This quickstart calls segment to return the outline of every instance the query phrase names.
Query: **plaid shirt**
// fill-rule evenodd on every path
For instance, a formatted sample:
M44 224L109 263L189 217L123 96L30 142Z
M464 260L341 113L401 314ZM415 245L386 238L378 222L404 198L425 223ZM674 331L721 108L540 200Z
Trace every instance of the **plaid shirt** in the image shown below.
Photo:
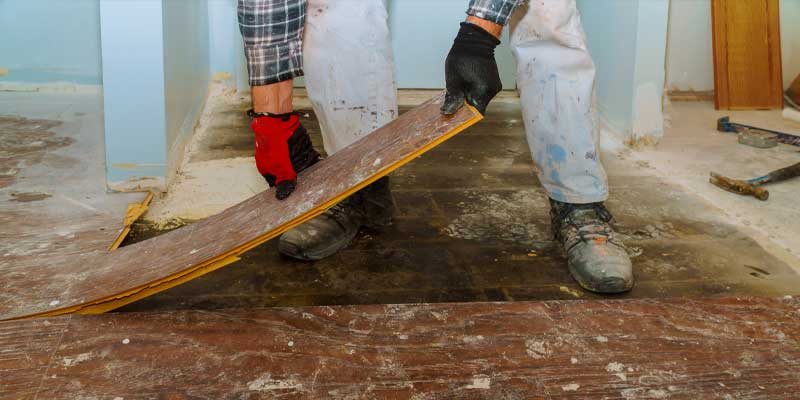
M240 29L243 37L251 86L263 86L295 78L303 75L302 62L302 44L307 4L307 0L238 0L238 16ZM527 0L471 0L467 14L505 25L516 7Z
M470 0L470 6L467 14L487 20L488 20L501 25L506 25L516 7L523 3L525 0Z

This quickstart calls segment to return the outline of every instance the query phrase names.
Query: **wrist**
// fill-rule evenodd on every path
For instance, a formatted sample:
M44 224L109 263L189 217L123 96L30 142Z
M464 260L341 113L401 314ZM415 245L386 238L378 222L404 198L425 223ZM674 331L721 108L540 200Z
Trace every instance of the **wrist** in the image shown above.
M503 25L498 24L494 22L487 20L474 16L468 16L466 22L472 24L481 28L499 40L503 30Z

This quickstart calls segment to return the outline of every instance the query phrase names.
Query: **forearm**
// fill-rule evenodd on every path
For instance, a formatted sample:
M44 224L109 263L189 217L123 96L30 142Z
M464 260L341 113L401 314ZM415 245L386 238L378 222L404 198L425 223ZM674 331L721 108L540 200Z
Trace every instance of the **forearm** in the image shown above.
M503 29L503 25L498 24L488 20L486 20L475 16L469 15L466 21L467 22L480 27L498 39L500 38Z
M505 26L516 8L526 0L470 0L469 10L467 11L467 15L499 25Z

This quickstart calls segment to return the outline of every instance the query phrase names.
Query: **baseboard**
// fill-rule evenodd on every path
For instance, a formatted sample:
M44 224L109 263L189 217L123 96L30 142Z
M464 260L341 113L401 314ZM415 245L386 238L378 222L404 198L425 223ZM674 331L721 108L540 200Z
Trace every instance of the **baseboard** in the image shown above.
M166 192L166 182L164 177L142 177L140 178L134 178L118 182L110 182L106 185L110 191L117 192Z
M208 87L208 91L204 97L199 101L195 102L190 112L186 115L174 142L168 151L167 158L167 174L165 184L166 188L173 182L183 164L188 146L195 134L202 121L209 98L218 93L224 93L227 87L223 83L211 82Z
M0 81L0 92L40 93L66 93L93 94L97 95L102 93L102 85L98 84L78 84L70 82L33 83L28 82Z
M670 100L674 102L684 102L707 101L715 101L715 93L713 90L709 91L680 90L669 90L667 94Z

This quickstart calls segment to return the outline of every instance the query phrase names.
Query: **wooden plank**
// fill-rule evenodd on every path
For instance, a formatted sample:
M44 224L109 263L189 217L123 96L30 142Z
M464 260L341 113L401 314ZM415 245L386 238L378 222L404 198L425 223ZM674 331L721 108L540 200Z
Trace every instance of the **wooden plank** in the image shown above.
M715 101L715 95L714 91L703 91L685 90L687 91L679 90L669 90L668 93L669 99L674 102L694 102L701 101L706 102Z
M770 109L783 107L779 4L779 0L712 0L712 9L715 71L716 105L718 109Z
M405 114L396 120L304 172L297 191L283 203L275 199L272 190L266 191L211 218L155 238L110 252L96 252L81 254L53 263L44 263L19 270L12 265L0 270L0 280L4 286L0 294L0 319L5 319L73 313L98 313L105 312L166 289L229 264L238 259L238 255L316 216L342 199L417 157L481 119L480 113L468 106L452 116L442 116L439 111L443 98L442 94Z
M127 206L125 215L123 219L123 228L109 247L109 251L113 251L117 249L127 237L131 230L131 226L146 213L154 197L153 192L148 192L145 198L140 203L132 203Z
M260 398L319 399L369 398L394 399L678 398L797 399L800 386L800 299L723 298L713 299L626 300L323 307L288 309L235 310L224 312L123 313L0 323L0 332L36 331L48 338L60 337L60 342L32 347L12 337L0 335L0 349L27 355L15 369L1 371L0 382L24 382L34 390L16 392L0 390L0 398L176 398ZM49 360L46 369L39 360Z
M18 399L35 398L42 378L48 373L52 354L56 351L69 323L69 316L49 321L43 320L31 321L23 325L11 324L0 324L0 398L13 398Z

